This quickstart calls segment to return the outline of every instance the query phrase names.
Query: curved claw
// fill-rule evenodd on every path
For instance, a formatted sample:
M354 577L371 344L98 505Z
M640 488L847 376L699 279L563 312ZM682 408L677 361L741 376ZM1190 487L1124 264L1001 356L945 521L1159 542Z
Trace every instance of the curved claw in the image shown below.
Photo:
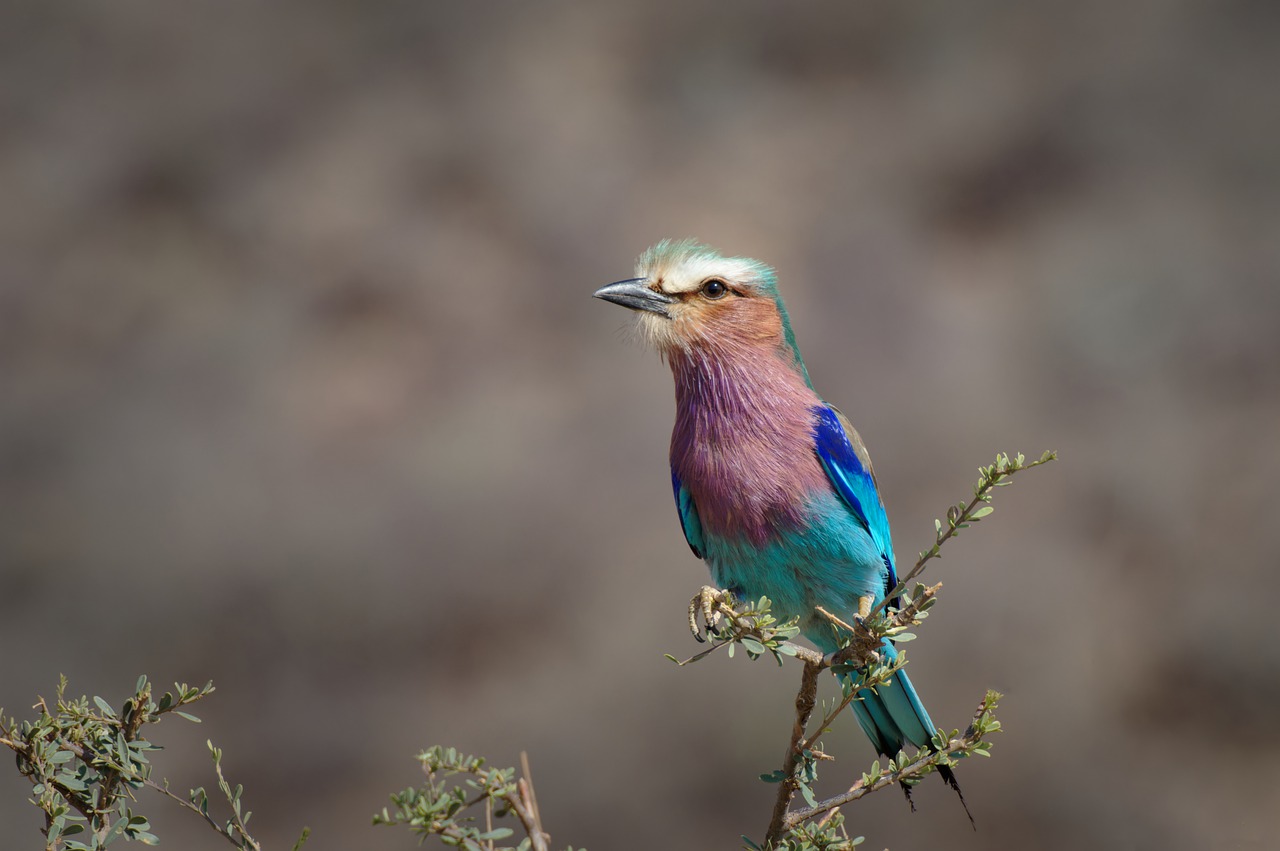
M688 624L691 632L696 640L702 644L707 638L715 634L722 619L718 607L731 599L729 592L709 586L703 586L691 600L688 610ZM697 621L700 614L702 619L702 625Z
M691 632L696 641L703 644L706 640L701 631L697 622L697 615L699 607L699 600L696 596L688 607L688 625Z

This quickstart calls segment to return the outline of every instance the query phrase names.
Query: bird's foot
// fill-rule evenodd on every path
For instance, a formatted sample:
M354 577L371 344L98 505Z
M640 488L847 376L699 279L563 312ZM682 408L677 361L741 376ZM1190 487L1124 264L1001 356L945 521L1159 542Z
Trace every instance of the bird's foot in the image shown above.
M716 635L723 620L725 610L732 611L733 596L730 592L709 586L703 586L691 600L688 610L688 625L695 639L699 642L705 642L707 638ZM700 626L698 619L700 614L702 621Z
M857 611L851 616L851 622L847 622L822 606L815 607L816 613L821 617L837 627L852 633L856 632L855 626L862 626L870 615L874 602L874 597L868 595L858 598Z

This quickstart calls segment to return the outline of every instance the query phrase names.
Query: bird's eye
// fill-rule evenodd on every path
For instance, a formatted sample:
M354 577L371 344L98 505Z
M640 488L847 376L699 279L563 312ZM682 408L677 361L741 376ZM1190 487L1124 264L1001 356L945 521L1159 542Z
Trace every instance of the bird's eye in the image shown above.
M716 279L710 279L702 286L702 294L709 299L718 299L724 296L728 292L728 288L723 281Z

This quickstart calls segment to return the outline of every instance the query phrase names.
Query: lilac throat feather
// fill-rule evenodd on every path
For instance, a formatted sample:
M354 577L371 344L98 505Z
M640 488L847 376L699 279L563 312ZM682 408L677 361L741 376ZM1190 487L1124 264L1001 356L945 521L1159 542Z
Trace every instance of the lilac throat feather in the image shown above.
M704 529L728 540L743 539L762 547L783 533L803 526L808 496L830 486L812 449L813 409L822 402L778 347L720 338L666 353L675 379L677 413L670 449L671 466L695 500Z

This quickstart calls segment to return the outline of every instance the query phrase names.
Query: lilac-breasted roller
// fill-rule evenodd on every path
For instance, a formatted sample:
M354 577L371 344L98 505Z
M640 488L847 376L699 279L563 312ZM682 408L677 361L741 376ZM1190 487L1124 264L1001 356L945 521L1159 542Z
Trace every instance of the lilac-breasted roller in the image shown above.
M780 620L798 617L803 634L826 654L839 648L832 626L814 608L863 617L898 583L889 524L865 445L847 419L813 390L771 268L752 259L724 256L691 240L659 242L638 259L634 277L600 288L594 296L635 310L641 332L670 366L675 381L676 418L670 446L672 484L683 533L694 554L707 562L714 584L745 600L768 596ZM880 755L894 756L908 743L923 748L937 731L904 670L899 670L889 685L862 691L852 705L860 725ZM939 767L940 775L959 793L952 770ZM886 640L883 653L895 658L897 650Z

